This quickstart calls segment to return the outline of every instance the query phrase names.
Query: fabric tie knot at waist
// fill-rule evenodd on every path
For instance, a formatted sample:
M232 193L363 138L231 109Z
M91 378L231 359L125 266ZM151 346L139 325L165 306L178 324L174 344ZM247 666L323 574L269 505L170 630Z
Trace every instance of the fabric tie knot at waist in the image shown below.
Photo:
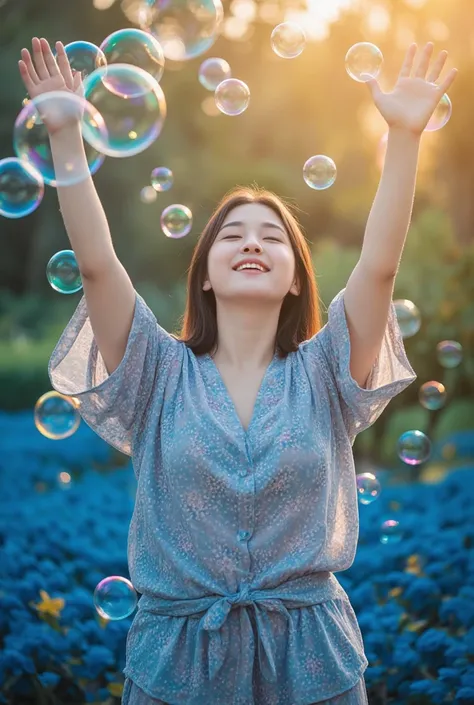
M256 633L258 657L262 674L268 682L276 682L276 666L274 658L275 642L267 617L258 604L265 607L267 611L277 611L289 619L288 611L279 597L270 597L266 591L252 590L246 585L236 593L221 597L208 609L201 622L202 628L209 632L210 641L209 648L209 677L212 681L222 668L227 651L227 635L222 634L221 630L233 608L253 607L257 629ZM247 610L241 610L241 625L242 635L247 639L251 649L255 649L255 640L251 622Z
M275 683L277 679L277 670L275 660L276 647L273 632L273 625L268 612L277 612L290 621L288 609L308 607L336 597L345 594L334 575L328 571L299 577L277 586L253 590L248 584L242 586L238 592L226 595L216 594L192 598L167 600L150 595L143 595L138 604L140 610L162 615L200 618L195 648L196 663L205 658L201 647L207 648L208 677L211 682L216 678L228 656L232 652L230 640L237 637L248 652L248 658L252 664L256 650L259 667L263 676L267 681ZM231 610L237 610L240 623L240 634L235 634L226 623ZM203 644L202 631L208 634L207 644ZM250 616L250 608L254 617L255 629Z

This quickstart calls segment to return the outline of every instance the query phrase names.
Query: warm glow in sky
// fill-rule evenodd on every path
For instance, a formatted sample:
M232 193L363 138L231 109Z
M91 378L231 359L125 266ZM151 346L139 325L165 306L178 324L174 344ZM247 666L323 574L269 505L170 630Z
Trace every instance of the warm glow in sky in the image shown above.
M307 11L289 11L286 15L286 20L293 20L299 23L306 33L309 38L322 40L328 36L329 26L332 22L337 21L342 11L350 7L355 7L359 2L359 0L307 0Z

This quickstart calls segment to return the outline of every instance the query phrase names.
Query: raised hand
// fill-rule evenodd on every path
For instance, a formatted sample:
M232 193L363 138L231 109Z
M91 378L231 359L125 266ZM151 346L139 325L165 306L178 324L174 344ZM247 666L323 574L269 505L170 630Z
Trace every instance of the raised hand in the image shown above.
M60 41L56 43L57 57L54 56L47 40L34 37L32 41L32 57L28 49L23 48L21 52L22 58L19 62L20 74L26 89L33 100L49 92L56 91L64 91L68 93L81 95L81 74L72 72L64 46ZM73 120L79 120L81 114L76 110L60 110L56 104L56 109L43 112L40 107L39 111L47 128L50 133L57 131ZM49 101L41 101L39 105L47 106ZM50 113L49 119L46 112Z
M414 69L414 62L417 51L417 45L413 44L409 47L396 84L391 92L383 93L376 79L367 80L367 84L370 88L375 105L390 127L398 127L418 135L422 134L444 93L450 88L458 73L457 69L451 69L443 81L437 83L448 56L448 51L441 51L439 55L430 68L430 62L433 51L433 43L428 42L421 53L416 69Z

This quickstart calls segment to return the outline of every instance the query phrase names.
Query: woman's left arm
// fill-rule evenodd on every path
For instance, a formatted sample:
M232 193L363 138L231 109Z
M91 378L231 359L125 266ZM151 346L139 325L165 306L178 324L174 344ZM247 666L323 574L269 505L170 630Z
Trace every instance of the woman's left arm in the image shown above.
M392 92L384 94L375 78L367 81L375 104L389 126L388 140L384 166L378 189L367 223L360 258L349 278L344 294L344 304L350 336L351 349L350 368L352 377L363 388L381 347L387 324L395 280L410 222L414 198L418 158L421 136L441 98L452 84L458 72L453 68L441 84L436 84L448 55L446 51L441 52L428 73L433 44L429 43L425 46L415 71L413 67L417 47L414 43L408 50L396 84Z

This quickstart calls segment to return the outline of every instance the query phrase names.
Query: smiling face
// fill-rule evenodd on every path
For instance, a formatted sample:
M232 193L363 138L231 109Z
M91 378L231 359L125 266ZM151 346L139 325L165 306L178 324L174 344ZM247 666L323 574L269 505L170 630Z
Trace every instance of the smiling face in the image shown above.
M213 290L216 299L227 300L247 300L281 303L288 293L298 295L298 289L295 279L295 257L290 239L280 218L271 208L260 203L247 203L236 207L228 213L209 251L207 262L207 276L203 286L204 291Z

